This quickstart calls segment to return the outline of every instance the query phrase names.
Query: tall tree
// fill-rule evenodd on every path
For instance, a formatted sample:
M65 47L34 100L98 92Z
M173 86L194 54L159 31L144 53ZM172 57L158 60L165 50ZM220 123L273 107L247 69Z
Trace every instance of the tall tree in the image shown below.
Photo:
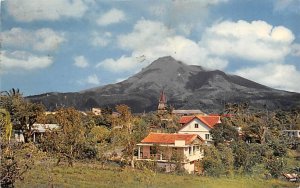
M36 122L39 115L43 113L44 113L44 106L41 104L32 103L24 99L22 95L18 89L14 89L5 92L1 92L0 99L0 107L5 109L9 112L11 116L11 120L13 124L13 128L22 131L24 135L24 138L25 142L29 142L31 137L33 133L32 127L35 122Z
M14 184L16 180L21 178L24 173L29 169L29 165L27 163L30 161L22 159L23 163L18 160L16 155L15 152L20 150L19 145L13 144L10 143L10 139L12 130L12 125L10 115L8 111L4 109L0 109L0 153L0 158L1 162L0 167L0 187L14 187Z
M213 141L215 146L219 144L220 143L224 143L228 142L237 141L239 136L238 133L237 128L227 124L221 123L222 124L217 124L210 132L212 136Z
M84 145L85 139L85 129L81 120L82 114L73 108L63 108L59 109L55 115L58 123L60 127L59 129L49 131L43 139L43 145L44 149L58 155L58 165L61 159L67 159L69 165L72 166L74 161L76 157L80 157Z

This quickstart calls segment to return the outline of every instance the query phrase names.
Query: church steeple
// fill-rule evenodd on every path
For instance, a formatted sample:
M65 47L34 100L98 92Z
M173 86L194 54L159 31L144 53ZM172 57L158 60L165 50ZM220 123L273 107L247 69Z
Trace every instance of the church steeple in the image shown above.
M166 102L167 104L167 99L163 90L162 90L160 94L158 107L158 111L159 113L162 112L166 111L166 106L167 108Z

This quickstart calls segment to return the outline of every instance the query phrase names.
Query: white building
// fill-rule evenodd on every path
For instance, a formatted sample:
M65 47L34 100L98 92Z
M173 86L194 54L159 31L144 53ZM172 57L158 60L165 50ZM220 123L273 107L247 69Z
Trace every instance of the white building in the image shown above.
M32 141L35 142L36 142L39 137L40 139L47 130L51 131L51 130L59 128L59 125L57 124L33 124L32 129ZM14 130L14 136L16 141L19 142L25 142L23 132L20 130Z
M92 113L95 115L101 115L101 111L102 112L100 108L92 108Z
M179 121L182 126L182 127L178 132L178 133L183 134L196 134L200 136L206 143L208 143L212 141L212 138L210 134L210 131L216 124L221 123L220 116L182 116Z
M167 172L172 171L176 163L173 158L174 154L181 156L181 163L184 169L189 173L195 172L195 162L196 162L203 158L203 150L201 149L201 145L204 141L196 134L178 134L156 133L151 133L140 142L142 143L137 144L138 148L138 153L137 160L152 161L156 161L158 166L165 169Z

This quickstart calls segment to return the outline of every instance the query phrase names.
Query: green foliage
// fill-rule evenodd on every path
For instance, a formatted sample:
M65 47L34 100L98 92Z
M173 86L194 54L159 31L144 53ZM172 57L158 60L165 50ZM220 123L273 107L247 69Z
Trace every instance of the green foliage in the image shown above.
M224 165L223 167L221 156L219 152L216 147L212 146L210 146L204 148L204 157L202 160L202 167L203 165L205 175L212 176L221 176L223 173L224 175Z
M236 128L230 125L221 123L222 124L217 124L214 128L210 130L211 135L215 145L218 145L220 143L224 143L228 142L237 141L238 139L238 132Z
M282 174L284 169L286 165L286 160L285 162L284 158L278 157L272 157L268 159L267 158L266 164L265 162L266 168L272 176L272 177L277 178Z
M112 119L110 114L108 115L98 116L94 116L94 121L96 126L106 126L107 128L111 128L112 126Z
M12 131L12 126L11 119L10 115L8 111L4 109L0 109L0 130L1 142L3 138L5 142L6 141L8 141L9 142L11 137Z
M2 92L0 96L0 108L4 108L5 109L10 113L14 128L14 129L21 130L23 131L24 135L25 142L29 142L31 138L32 134L32 126L37 120L38 116L44 112L44 107L42 104L38 104L29 102L23 98L22 94L20 93L18 89L13 89L7 92Z
M110 136L111 132L109 129L103 126L96 126L92 128L89 134L89 137L93 143L102 143L108 140Z
M219 151L220 159L221 159L224 170L224 174L227 176L232 176L234 172L234 161L233 152L231 148L223 144L219 144L217 147L218 151Z
M235 143L231 146L234 156L234 166L236 170L240 170L243 173L252 173L252 168L257 164L263 162L264 156L270 155L267 153L270 152L266 146L263 146L259 144L253 143L254 144L249 144L242 141L238 141L240 142Z
M60 161L60 159L67 159L70 166L72 166L75 158L80 158L83 151L87 149L85 142L85 129L82 123L81 118L82 114L73 108L59 109L55 115L61 129L52 130L46 133L45 137L43 137L42 148L47 151L58 155L59 159L58 164Z
M281 135L277 135L273 133L274 134L270 133L272 134L268 134L266 140L266 145L272 149L273 151L273 155L277 157L282 157L286 155L287 154L288 144L288 140L291 139L287 136Z
M234 172L234 160L233 153L231 149L225 145L221 144L220 143L217 147L213 146L209 146L204 148L204 157L202 161L202 165L205 171L205 174L211 176L218 176L218 177L223 175L228 176L232 176Z

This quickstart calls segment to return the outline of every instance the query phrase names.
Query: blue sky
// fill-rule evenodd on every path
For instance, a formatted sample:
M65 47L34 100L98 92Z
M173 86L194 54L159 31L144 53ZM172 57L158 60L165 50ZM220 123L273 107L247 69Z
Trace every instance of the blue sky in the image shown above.
M236 74L271 87L291 91L300 92L300 17L300 0L180 0L150 1L68 0L1 0L1 7L2 24L1 29L1 39L2 43L0 68L1 84L1 90L8 90L12 88L18 88L26 95L31 95L54 91L61 92L79 91L90 88L122 81L140 70L159 57L170 55L176 59L189 64L200 65L208 69L218 69L231 74Z

